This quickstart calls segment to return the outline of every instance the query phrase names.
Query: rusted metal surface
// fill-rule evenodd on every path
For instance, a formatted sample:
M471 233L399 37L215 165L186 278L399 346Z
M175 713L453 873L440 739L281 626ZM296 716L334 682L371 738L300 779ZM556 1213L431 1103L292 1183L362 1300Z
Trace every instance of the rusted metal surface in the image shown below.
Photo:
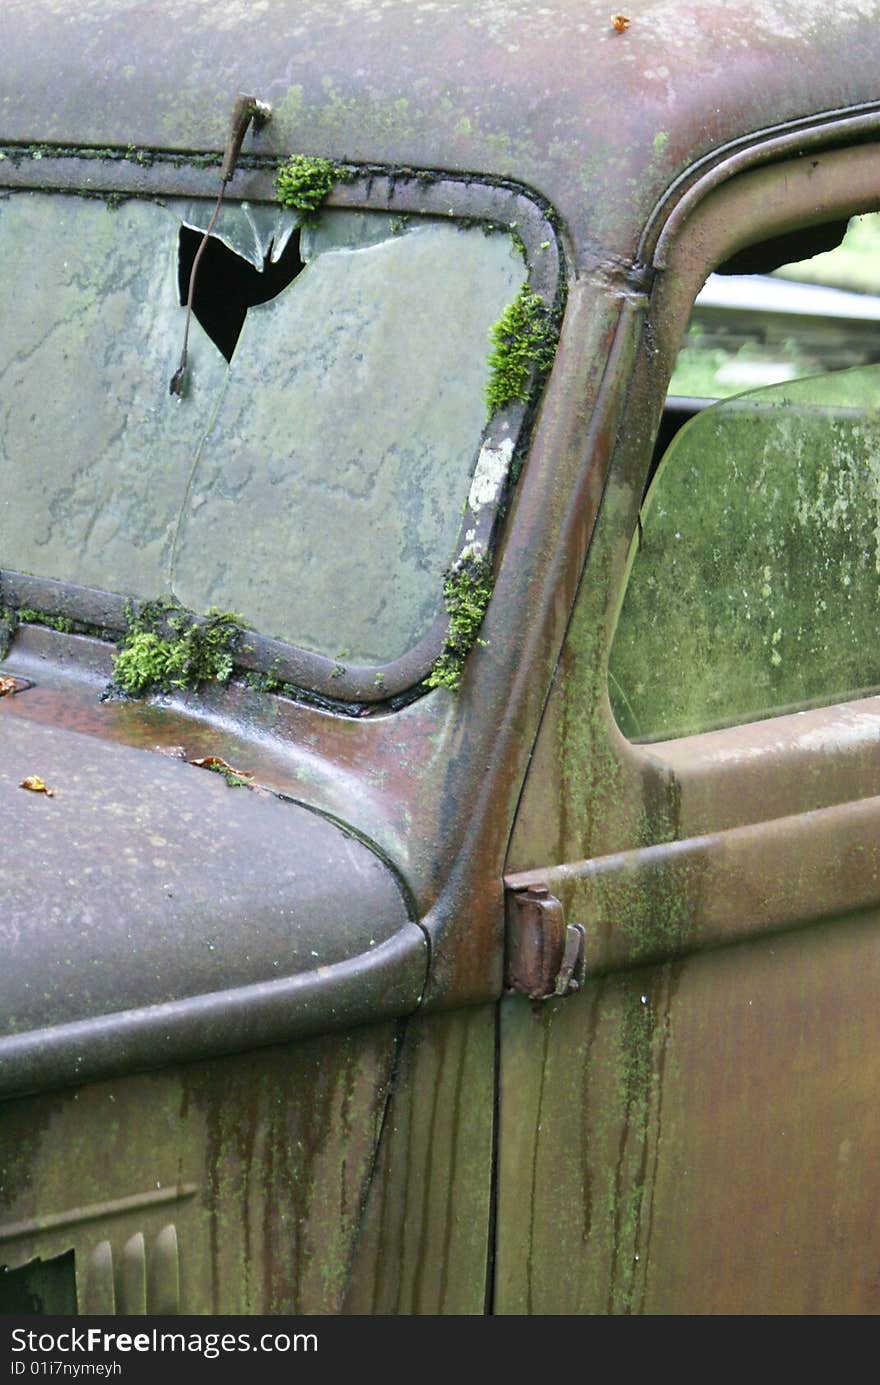
M565 915L561 903L549 890L543 880L535 879L528 882L508 883L507 973L506 979L509 987L533 999L552 994L562 963L566 939Z
M183 762L12 717L4 721L0 790L5 824L0 859L5 907L0 1088L6 1092L83 1079L132 1065L260 1045L334 1022L350 1023L415 1006L424 983L427 953L422 931L407 919L407 901L387 866L363 845L318 815L247 787L230 789L222 775L205 773ZM22 780L36 773L53 787L53 799L21 792ZM228 800L233 792L242 796L233 813Z
M801 219L838 216L880 202L877 145L869 144L750 172L708 193L652 290L646 331L652 347L635 359L631 393L586 570L536 744L510 848L508 870L514 873L552 863L571 862L856 799L875 790L875 702L867 698L854 713L821 709L780 717L756 727L731 729L662 745L632 746L620 735L607 704L606 667L656 430L674 357L695 295L710 268L759 234L774 235Z
M606 659L669 367L694 294L708 265L756 236L880 202L876 152L864 144L842 163L825 148L880 129L878 3L708 6L698 13L666 0L638 7L621 34L594 0L537 11L520 0L478 6L283 2L256 23L252 5L176 0L164 7L174 43L152 8L121 11L107 0L73 13L58 0L6 0L0 30L9 81L0 134L11 176L30 182L50 143L70 148L63 185L92 190L83 167L110 145L122 189L149 193L155 154L212 155L208 168L182 161L180 187L204 196L216 177L230 95L242 88L273 104L272 124L245 143L235 195L295 149L362 166L362 180L441 171L466 191L469 176L535 190L556 222L567 298L557 354L500 543L493 600L456 697L441 689L391 713L378 697L362 717L234 686L139 703L99 702L111 648L93 639L25 629L2 668L34 686L0 701L0 740L38 746L76 729L101 745L82 754L138 766L119 798L131 814L148 811L155 785L189 774L199 806L215 795L230 878L248 793L143 752L183 745L188 758L217 755L302 805L267 804L278 823L307 806L329 844L336 820L394 867L413 920L388 926L393 965L316 977L323 999L292 988L257 1032L247 976L221 1012L233 1048L382 1014L492 1000L503 990L504 873L553 883L571 923L584 923L594 979L534 1021L523 1001L503 1001L497 1309L515 1311L870 1311L874 1307L871 1154L877 1135L869 1076L876 1035L874 725L835 742L830 717L786 726L764 769L740 732L698 746L636 747L624 743L607 709ZM403 1057L398 1129L387 1103L395 1046L389 1026L208 1064L194 1077L170 1073L9 1105L16 1262L78 1245L82 1303L96 1304L122 1281L138 1303L154 1252L166 1286L190 1236L195 1311L471 1311L488 1225L488 1012L451 1017ZM157 1062L156 1029L88 1036L92 1073ZM28 1083L76 1080L71 1033L55 1032L68 1053L29 1070ZM127 1114L98 1162L94 1133L121 1092ZM190 1053L211 1051L218 1018L191 1013ZM467 1091L474 1094L473 1125L440 1148ZM64 809L64 784L51 802L13 790L28 816ZM807 150L811 157L758 178L746 168ZM158 1182L183 1190L178 1204L138 1203ZM352 880L335 880L327 929L349 902ZM699 956L682 946L682 920L701 944L741 943ZM155 1120L158 1166L138 1140L146 1111ZM368 1206L348 1299L344 1298L360 1209ZM84 1232L61 1187L77 1186ZM564 949L545 986L574 966Z
M694 837L507 877L507 885L515 900L528 898L535 890L552 891L559 918L580 922L585 930L585 967L590 974L613 970L649 961L670 961L691 952L803 927L848 913L880 910L880 799L874 797L823 809L776 818L700 837Z
M485 1311L488 1268L491 1256L490 1201L494 1127L495 1052L496 1010L492 1005L407 1020L398 1071L388 1109L376 1171L371 1184L343 1311L350 1314L479 1314Z
M541 882L561 899L568 920L584 923L589 978L580 995L543 1007L538 1021L516 1000L503 1000L497 1278L499 1312L876 1312L874 1119L866 1074L877 1040L875 993L880 872L876 849L878 700L800 713L678 741L642 746L626 743L611 717L605 675L656 424L677 344L702 274L740 244L843 206L857 209L880 201L876 147L759 172L714 193L686 225L653 292L647 320L651 348L635 362L633 390L570 625L527 777L508 860L509 887ZM573 1274L561 1289L552 1271L562 1258Z
M582 925L567 923L563 903L549 890L545 881L537 875L529 879L507 879L507 933L506 984L509 989L536 1001L567 994L578 989L583 975L584 930Z
M597 8L564 9L540 20L516 6L482 9L468 35L468 52L480 36L487 71L504 50L511 76L490 85L493 128L489 137L475 112L488 109L485 82L454 139L437 115L438 54L456 52L462 32L456 7L440 8L403 38L410 11L385 10L361 30L320 6L296 15L310 39L290 46L303 66L294 127L279 84L291 82L291 68L275 76L270 53L283 52L288 10L273 12L273 42L269 47L236 6L226 8L223 33L205 34L206 15L182 4L174 13L179 34L197 22L207 45L178 72L186 42L152 61L153 35L128 28L124 41L144 82L134 106L95 105L91 79L87 112L68 73L63 87L43 85L55 59L43 38L28 49L41 18L17 5L6 12L11 67L34 78L13 108L8 138L23 144L43 139L164 149L222 147L225 130L212 75L210 100L197 94L208 65L234 46L240 85L273 103L273 121L247 151L276 156L295 147L340 158L437 167L522 178L557 203L574 260L557 364L545 394L528 464L515 496L481 648L474 650L456 702L441 691L392 717L367 717L353 725L305 706L266 707L249 724L308 785L302 797L370 836L405 876L435 947L428 997L445 1004L499 993L501 986L501 867L525 767L574 594L599 497L651 279L630 257L648 210L675 176L704 152L766 125L870 97L864 34L851 40L859 56L848 62L843 38L834 50L835 71L822 67L827 89L786 87L779 52L795 50L818 68L829 52L827 23L816 36L813 10L786 15L783 33L766 31L756 9L729 16L724 61L727 105L712 86L717 128L707 128L691 75L723 41L719 20L703 35L677 7L663 6L621 35L606 36L607 16ZM575 84L536 95L536 74L574 40L592 53ZM374 99L392 50L377 41L380 32L399 36L386 93L405 80L412 104L389 121L377 120ZM334 85L312 88L313 62L324 52L326 76L347 66L350 43L360 50L361 94ZM157 103L146 95L153 75L185 94L179 128L167 104L158 130ZM110 14L88 59L102 66L122 36ZM631 112L619 96L632 81L634 129L607 128L606 110ZM663 95L664 123L648 135L643 127L655 83ZM237 737L239 728L219 697L202 705ZM591 223L593 213L610 206L621 236ZM652 65L666 54L669 77L644 78L649 56ZM754 98L756 72L771 68L758 110ZM729 43L748 32L756 41L730 58ZM528 64L508 53L528 32ZM430 104L431 157L421 115ZM612 105L601 99L607 81L616 93ZM555 125L559 102L568 103L566 119ZM48 91L65 90L64 110ZM579 278L579 264L602 268ZM113 133L126 109L124 136Z
M874 913L799 933L588 981L580 995L543 1007L537 1020L524 1000L504 1000L503 1011L496 1311L501 1313L804 1314L877 1312L876 1152L880 1129L876 1099L878 916Z
M554 599L552 622L511 627L512 614L523 602L535 568L550 563L567 572L565 584L573 594L576 574L569 547L537 549L531 539L536 527L568 513L574 526L585 535L590 515L582 508L569 509L569 497L545 457L574 476L583 472L582 418L557 400L538 430L533 454L539 465L530 469L538 494L523 476L516 503L533 511L515 536L511 531L482 635L489 643L474 652L457 698L441 690L392 716L345 719L306 705L256 696L236 689L171 700L171 708L224 731L204 753L218 753L231 764L248 764L239 747L245 737L268 749L300 784L295 796L345 822L393 860L412 891L422 920L436 941L430 991L445 1002L497 995L502 985L502 908L501 865L529 741L545 694L537 668L548 669L553 641L561 638L565 612L561 601ZM593 294L587 290L563 331L560 360L571 362L564 392L581 401L590 380L601 376L609 324L605 316L592 317ZM147 713L94 710L86 715L94 731L114 736L124 726L155 725L155 706ZM57 682L63 670L46 658L17 660L15 648L5 667L37 681L32 697ZM53 641L71 681L76 673L75 641ZM596 349L582 353L584 333L599 331ZM491 775L476 771L482 763L491 764ZM615 376L614 390L624 389L623 378Z
M422 11L402 2L371 10L355 0L273 4L270 15L231 0L208 12L197 0L176 0L163 8L161 24L154 10L120 9L108 0L73 15L59 0L13 0L4 7L2 38L9 84L4 137L19 143L46 140L126 147L131 141L156 148L223 150L229 103L240 88L272 103L273 119L258 138L258 150L277 157L294 148L334 158L490 173L531 183L559 207L584 257L633 254L642 227L665 188L701 156L758 129L861 103L876 102L876 9L870 2L830 7L823 3L687 7L665 0L635 6L627 32L618 33L600 0L568 0L541 11L518 0L472 5L446 0ZM218 73L223 73L228 90L218 101Z
M849 705L812 709L754 724L663 744L663 762L672 769L678 789L680 834L686 836L718 831L749 821L760 821L872 797L880 781L880 697L867 697Z
M55 1096L7 1101L0 1139L0 1264L17 1266L75 1249L80 1311L137 1312L119 1266L137 1253L145 1268L147 1313L483 1313L489 1246L495 1067L495 1008L491 1006L413 1020L397 1036L387 1024L160 1073L97 1083ZM175 1266L179 1283L177 1308L169 1301ZM77 1203L73 1189L99 1191Z
M100 1082L52 1096L18 1098L4 1103L0 1135L0 1264L19 1266L75 1249L79 1311L133 1313L144 1290L148 1314L175 1310L169 1299L177 1266L181 1313L334 1313L341 1309L391 1086L397 1044L394 1024L385 1024L158 1073ZM124 1272L133 1259L143 1265L142 1290Z

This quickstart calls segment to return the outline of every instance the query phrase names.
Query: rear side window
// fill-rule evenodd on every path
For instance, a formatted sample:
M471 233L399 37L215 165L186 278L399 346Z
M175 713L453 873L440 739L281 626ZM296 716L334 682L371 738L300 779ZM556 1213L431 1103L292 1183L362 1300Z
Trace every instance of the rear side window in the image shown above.
M880 302L877 257L880 250L880 217L874 214L818 229L818 239L843 240L836 248L767 273L749 272L775 243L745 251L712 276L697 301L672 377L658 448L663 454L644 499L609 664L609 694L618 725L632 741L666 739L848 699L880 688Z
M677 434L659 469L646 500L610 661L608 690L621 729L634 741L670 738L812 705L841 701L880 686L880 366L869 366L746 393L702 411Z

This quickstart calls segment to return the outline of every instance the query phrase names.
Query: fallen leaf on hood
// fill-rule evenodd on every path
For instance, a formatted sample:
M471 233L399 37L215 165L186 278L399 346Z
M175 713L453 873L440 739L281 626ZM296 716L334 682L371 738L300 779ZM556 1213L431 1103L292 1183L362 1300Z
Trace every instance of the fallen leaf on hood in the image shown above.
M196 767L205 768L224 775L229 786L239 786L253 787L250 782L253 778L253 772L235 769L219 756L209 756L192 760L188 762Z
M11 695L24 690L32 685L27 680L16 678L8 675L0 676L0 697Z
M36 793L42 793L49 797L54 796L55 792L54 788L47 786L41 777L35 775L31 775L22 780L19 786Z
M629 28L631 20L625 15L621 14L617 14L612 17L612 23L615 31L619 33L624 32Z

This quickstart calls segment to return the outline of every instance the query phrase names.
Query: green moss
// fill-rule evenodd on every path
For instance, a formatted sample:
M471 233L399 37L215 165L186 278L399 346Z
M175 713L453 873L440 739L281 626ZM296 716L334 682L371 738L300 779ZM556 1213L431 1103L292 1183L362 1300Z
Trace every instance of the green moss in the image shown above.
M209 771L221 774L229 787L244 787L249 788L253 787L253 781L251 776L239 773L222 762L214 764L209 764L205 766Z
M490 376L486 386L485 397L491 413L516 401L527 402L533 379L544 375L552 363L557 334L551 314L541 297L524 285L489 333L493 348L489 357Z
M10 638L21 623L40 626L66 634L76 634L111 642L116 638L116 632L109 630L104 626L74 619L61 615L49 613L31 608L21 608L16 611L0 611L0 627L5 619L8 626L8 617L14 618L14 624L11 631ZM2 627L0 629L0 650L2 650Z
M456 690L460 683L466 658L478 638L478 632L491 596L493 584L491 564L486 556L473 555L461 559L447 574L444 583L444 599L449 618L449 627L443 649L424 684L427 688L444 687Z
M66 617L48 614L29 608L21 608L18 612L19 621L31 624L41 625L63 633L75 633L77 628L76 622Z
M0 608L0 661L4 660L7 656L18 625L18 617L16 612L11 608L4 606Z
M283 681L272 672L262 672L250 671L245 676L244 682L252 690L263 693L276 693L284 687Z
M647 1152L649 1143L652 1100L657 1082L656 1054L662 1033L657 1027L666 1023L656 1009L648 992L649 976L643 973L621 976L615 1008L617 1015L617 1097L614 1122L620 1131L619 1156L613 1170L609 1170L607 1211L611 1236L607 1312L627 1314L637 1310L641 1259L645 1252L643 1237L643 1217L653 1195L647 1180Z
M324 200L339 176L336 166L326 159L296 155L279 168L276 178L276 189L279 202L285 206L302 212L306 215L313 214Z
M638 978L628 981L628 989L624 992L619 1031L620 1054L619 1073L620 1092L629 1120L637 1113L637 1122L644 1127L647 1119L647 1110L653 1077L652 1051L655 1017L646 997L639 988L647 982Z
M130 143L126 149L124 158L128 161L133 161L143 167L151 167L155 160L154 154L150 151L138 148Z
M115 656L112 686L132 696L178 689L197 689L207 682L226 683L233 670L233 652L240 633L236 618L232 613L210 610L202 621L175 603L156 600L137 609L127 608L128 629Z
M526 245L518 229L516 222L511 222L508 226L510 237L514 247L522 258L524 264L528 265L528 254Z

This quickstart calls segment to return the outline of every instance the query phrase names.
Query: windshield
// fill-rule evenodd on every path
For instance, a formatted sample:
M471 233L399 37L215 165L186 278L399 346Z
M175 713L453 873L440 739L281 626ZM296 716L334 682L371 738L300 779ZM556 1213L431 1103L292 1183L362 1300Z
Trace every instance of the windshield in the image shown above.
M395 660L418 642L442 610L443 575L452 559L486 421L485 391L490 330L526 280L524 261L508 232L434 219L329 208L308 228L274 208L227 207L217 234L256 274L269 273L285 255L290 280L273 298L249 305L229 359L197 321L191 326L189 387L182 401L168 395L182 337L181 265L187 227L204 228L206 204L169 199L108 201L47 192L16 191L0 199L0 251L10 292L0 328L0 456L5 480L0 508L0 563L5 568L145 599L167 596L198 612L227 609L263 634L320 654L378 665ZM223 299L225 270L221 264L211 291Z

